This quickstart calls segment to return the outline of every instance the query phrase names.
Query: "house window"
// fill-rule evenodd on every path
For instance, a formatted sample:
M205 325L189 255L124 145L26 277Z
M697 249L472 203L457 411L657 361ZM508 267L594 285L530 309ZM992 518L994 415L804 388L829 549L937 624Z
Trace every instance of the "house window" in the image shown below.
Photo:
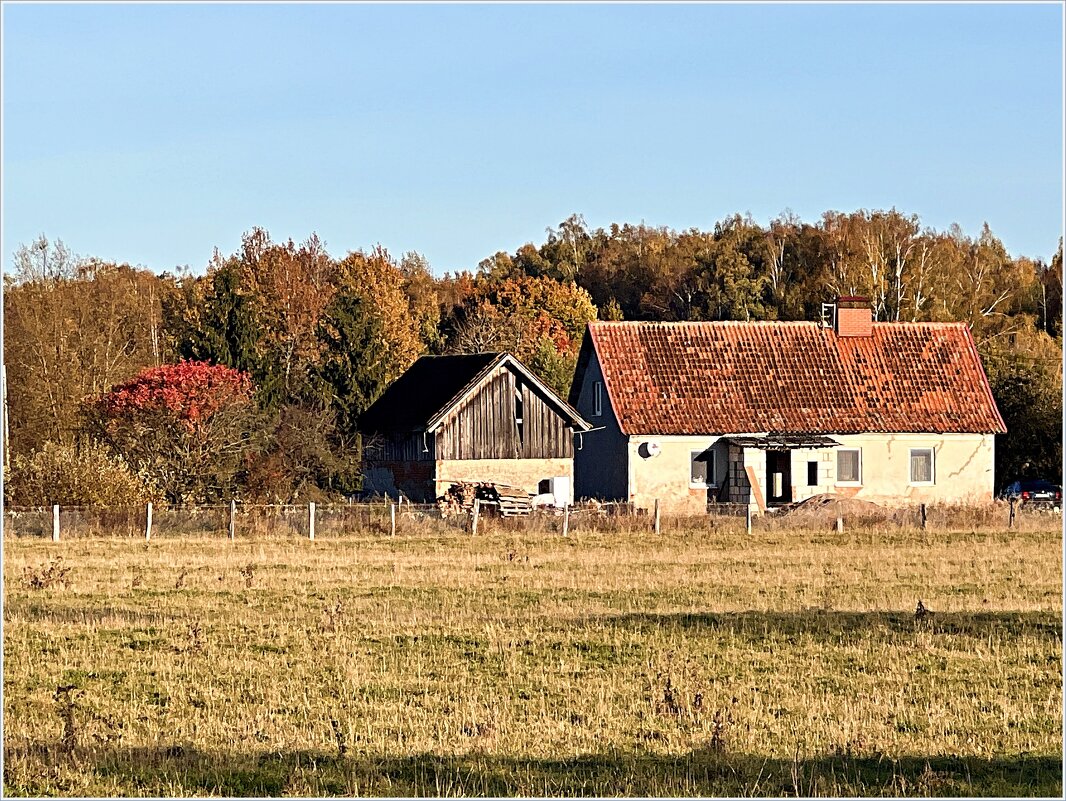
M807 461L807 486L816 486L818 483L818 461Z
M910 484L934 484L934 452L932 448L910 449Z
M594 387L594 407L593 416L602 416L602 382L595 382Z
M690 451L690 486L696 488L716 487L715 476L715 463L714 452L708 448L703 451Z
M838 484L861 484L861 449L837 449L837 475L836 479Z

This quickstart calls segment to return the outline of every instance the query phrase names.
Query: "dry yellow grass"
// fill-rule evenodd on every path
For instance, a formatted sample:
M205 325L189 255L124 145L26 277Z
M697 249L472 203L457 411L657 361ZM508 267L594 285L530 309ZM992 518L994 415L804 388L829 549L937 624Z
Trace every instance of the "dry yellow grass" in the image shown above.
M811 531L670 530L659 537L634 532L516 533L494 528L478 538L455 534L252 540L95 538L60 542L5 540L4 785L7 794L72 795L1062 795L1062 537L1053 518L1044 530L1019 532ZM935 614L915 620L918 598Z

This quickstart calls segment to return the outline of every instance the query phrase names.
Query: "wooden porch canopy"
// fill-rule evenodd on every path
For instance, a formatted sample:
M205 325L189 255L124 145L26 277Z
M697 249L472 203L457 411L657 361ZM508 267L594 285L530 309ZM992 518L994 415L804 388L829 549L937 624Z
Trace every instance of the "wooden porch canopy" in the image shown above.
M753 448L776 451L806 448L824 448L839 447L840 443L827 436L810 434L795 434L791 435L774 435L745 437L741 436L733 436L725 438L730 442L744 448Z

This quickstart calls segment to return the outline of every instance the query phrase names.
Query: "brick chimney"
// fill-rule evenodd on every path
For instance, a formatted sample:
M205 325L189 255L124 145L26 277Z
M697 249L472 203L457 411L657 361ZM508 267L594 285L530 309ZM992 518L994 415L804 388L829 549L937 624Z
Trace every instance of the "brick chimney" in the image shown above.
M841 337L869 337L872 333L872 312L868 298L855 296L840 296L837 300L836 325L836 334Z

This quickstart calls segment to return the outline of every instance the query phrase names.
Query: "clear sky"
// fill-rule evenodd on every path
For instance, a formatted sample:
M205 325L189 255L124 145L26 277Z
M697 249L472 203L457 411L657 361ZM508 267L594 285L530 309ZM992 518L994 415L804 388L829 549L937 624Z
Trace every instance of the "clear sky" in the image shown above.
M244 230L263 225L276 241L319 233L334 256L380 243L395 254L420 251L437 273L474 267L488 255L544 239L545 228L579 212L593 228L616 222L707 228L730 213L750 213L763 225L787 208L812 222L828 209L898 208L941 230L956 221L973 236L986 220L1011 253L1049 260L1062 233L1063 151L1062 5L450 5L25 5L3 4L3 264L19 244L44 233L78 253L165 270L205 268L214 247L233 253Z

